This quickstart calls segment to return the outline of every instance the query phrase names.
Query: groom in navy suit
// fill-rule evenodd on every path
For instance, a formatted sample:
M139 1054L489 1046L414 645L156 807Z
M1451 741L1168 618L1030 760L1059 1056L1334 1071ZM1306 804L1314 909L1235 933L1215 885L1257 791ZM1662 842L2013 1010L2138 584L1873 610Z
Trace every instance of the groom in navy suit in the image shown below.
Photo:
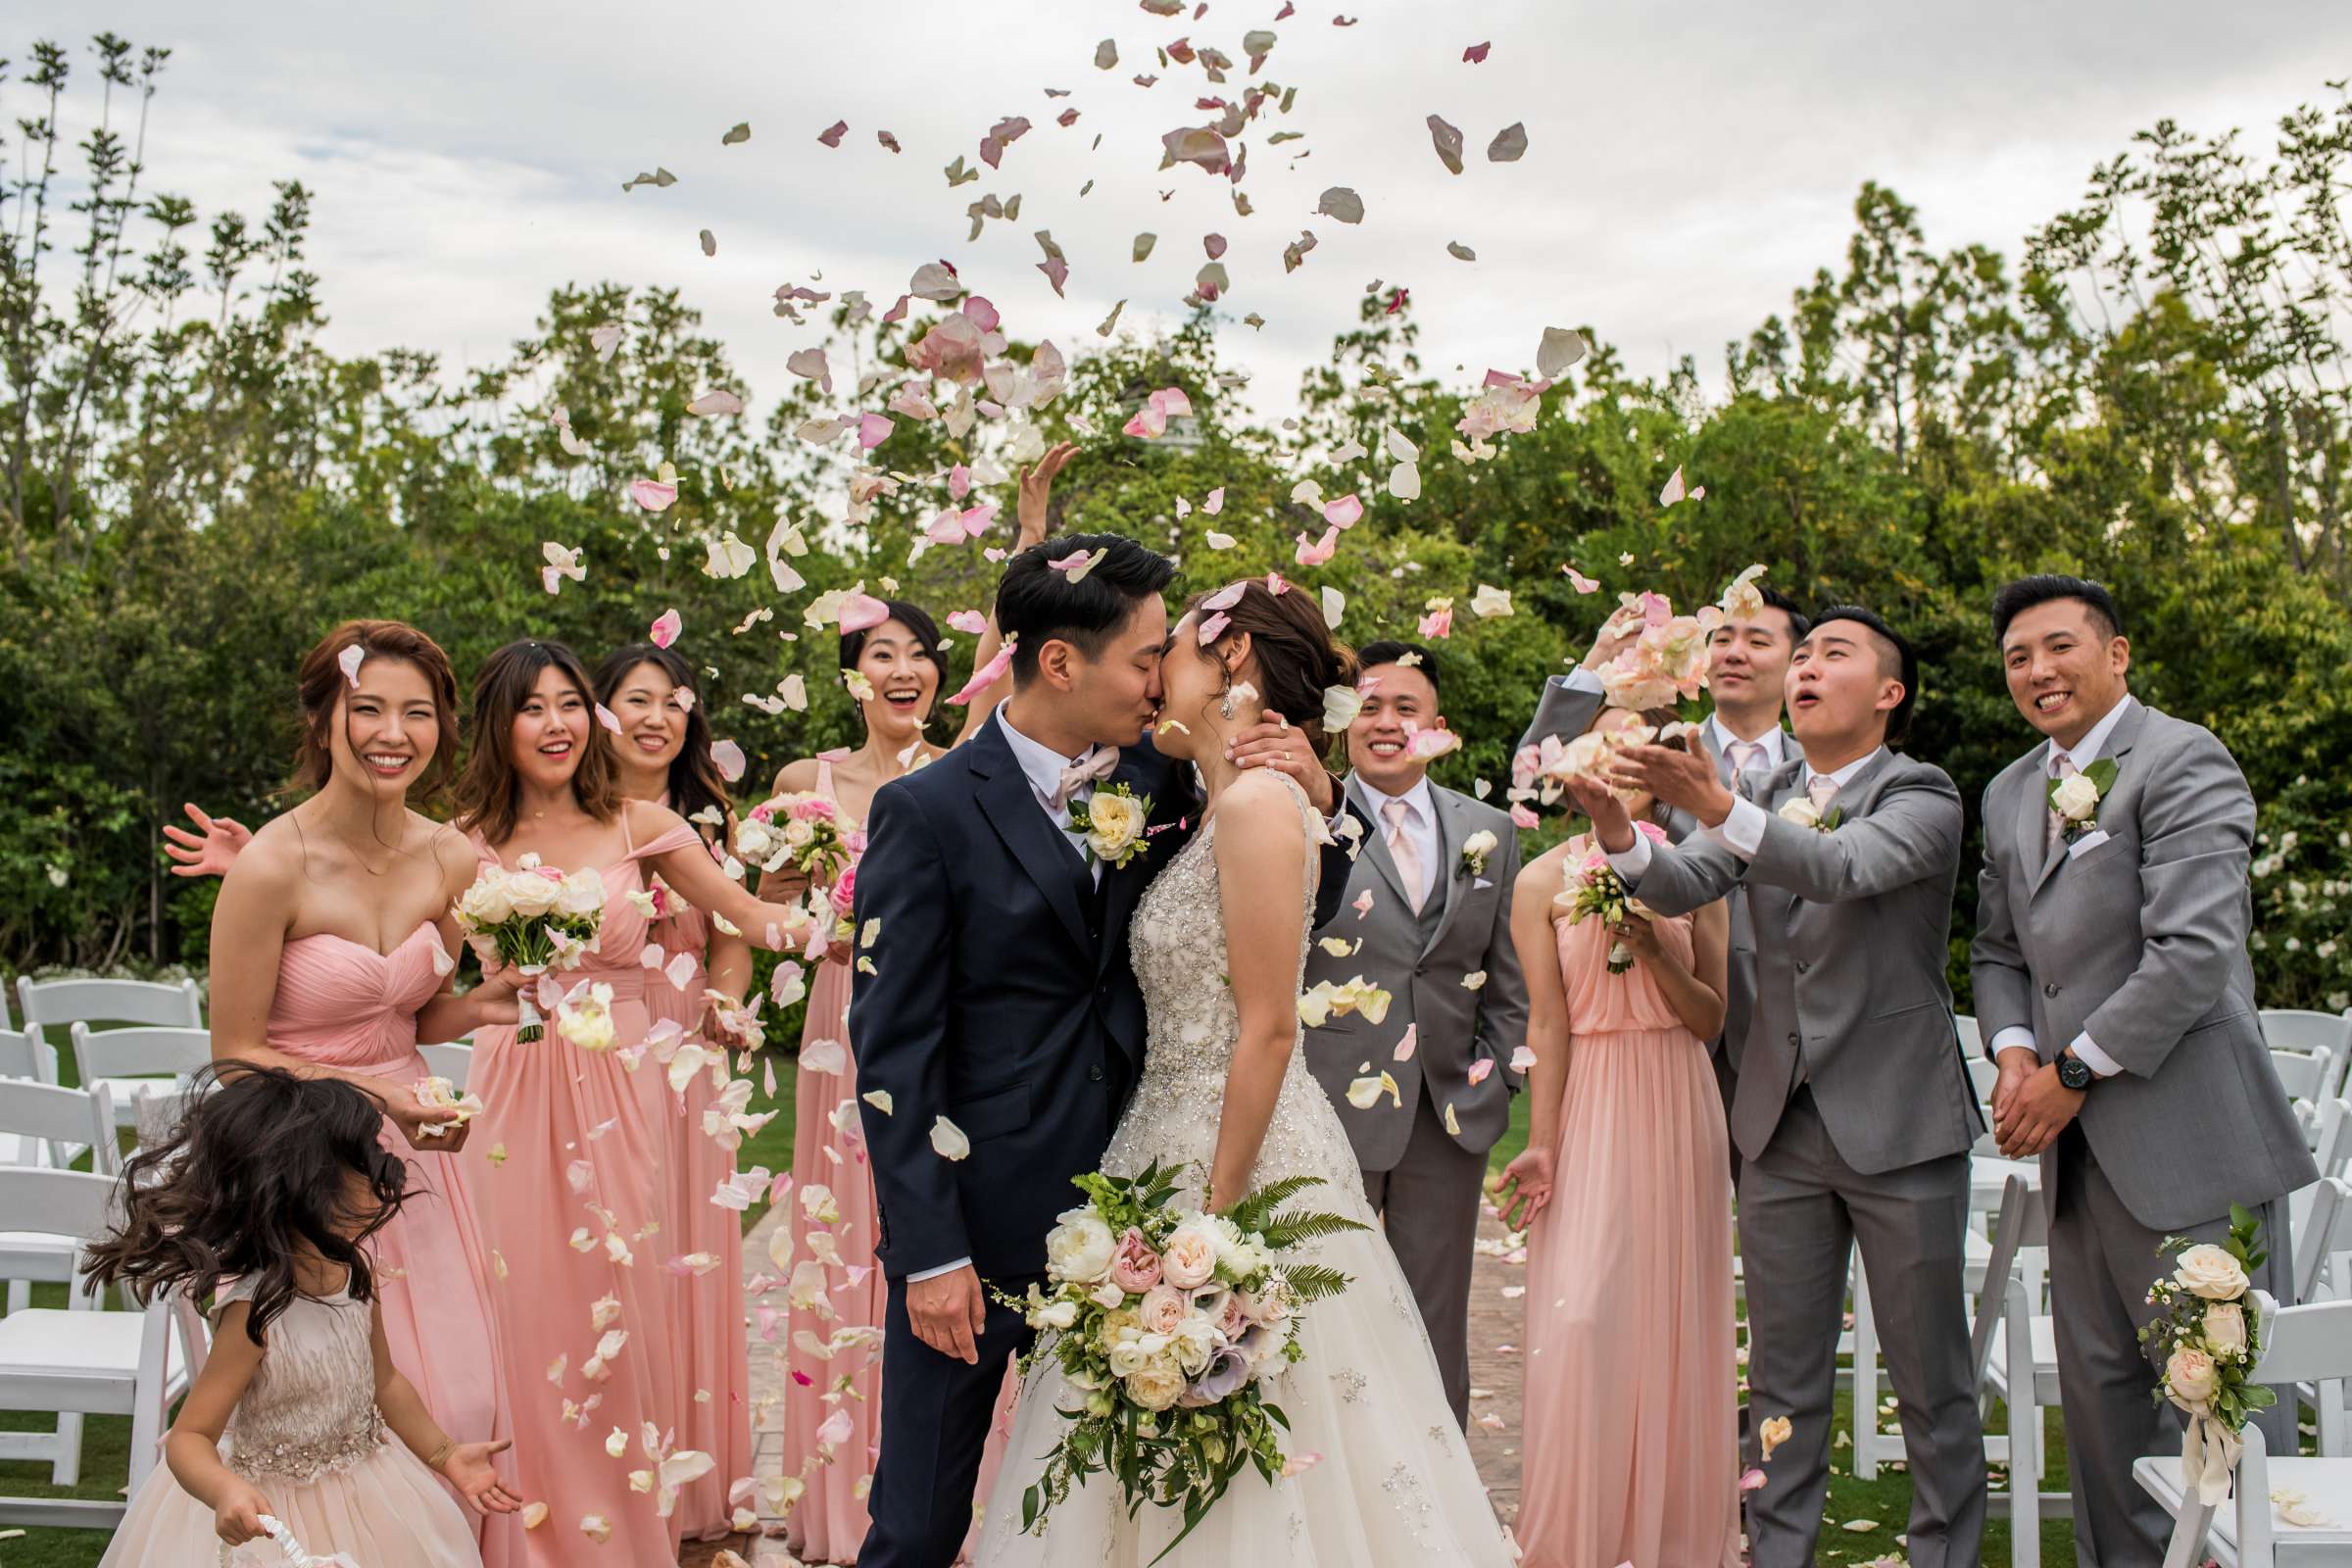
M1198 821L1191 780L1145 738L1157 710L1173 563L1124 536L1068 535L1030 548L1008 562L995 601L998 625L1013 646L1013 694L968 743L877 792L857 888L857 923L879 922L852 1000L850 1027L879 1209L879 1255L888 1280L880 1453L868 1499L872 1523L858 1559L864 1568L948 1568L966 1533L984 1439L1006 1360L1031 1341L1020 1312L992 1299L988 1287L1017 1296L1045 1273L1045 1238L1057 1213L1081 1201L1069 1178L1095 1170L1143 1065L1146 1011L1128 957L1127 923L1142 891ZM1143 852L1120 867L1094 858L1069 810L1104 790L1152 801ZM1327 813L1339 803L1336 784L1299 734L1271 719L1236 751L1293 774ZM1348 877L1344 849L1324 849L1316 923L1335 913ZM1049 564L1102 554L1083 573Z

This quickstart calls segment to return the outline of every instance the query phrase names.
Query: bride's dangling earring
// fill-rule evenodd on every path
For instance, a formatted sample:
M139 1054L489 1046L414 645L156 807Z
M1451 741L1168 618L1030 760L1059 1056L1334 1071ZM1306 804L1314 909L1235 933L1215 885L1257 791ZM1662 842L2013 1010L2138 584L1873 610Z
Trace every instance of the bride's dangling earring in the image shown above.
M1230 720L1235 717L1235 708L1232 690L1230 685L1221 696L1218 706L1218 712L1221 719Z

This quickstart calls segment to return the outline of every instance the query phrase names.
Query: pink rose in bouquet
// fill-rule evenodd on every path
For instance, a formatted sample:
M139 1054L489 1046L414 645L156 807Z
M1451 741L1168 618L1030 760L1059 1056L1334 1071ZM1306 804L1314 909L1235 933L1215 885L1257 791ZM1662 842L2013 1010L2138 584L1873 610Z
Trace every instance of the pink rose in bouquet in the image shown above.
M1112 1259L1110 1279L1124 1291L1141 1295L1161 1283L1161 1261L1139 1228L1130 1227L1121 1238Z

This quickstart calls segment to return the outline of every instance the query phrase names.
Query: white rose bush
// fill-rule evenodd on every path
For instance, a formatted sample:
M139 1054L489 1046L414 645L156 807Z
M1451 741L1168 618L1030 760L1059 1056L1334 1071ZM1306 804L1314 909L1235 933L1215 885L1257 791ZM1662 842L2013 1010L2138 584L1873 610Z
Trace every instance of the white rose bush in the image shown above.
M561 993L552 994L551 971L574 968L595 944L605 911L605 888L601 873L590 867L566 874L526 853L515 868L488 865L454 905L453 914L486 969L496 963L514 968L528 982L518 992L518 1042L536 1041L543 1036L543 1019L534 1003L554 1007Z
M2233 1203L2230 1233L2222 1244L2192 1244L2180 1236L2167 1238L2163 1250L2175 1255L2175 1271L2154 1281L2148 1296L2160 1313L2138 1336L2164 1365L2154 1398L2178 1406L2187 1417L2182 1453L2183 1477L2208 1506L2228 1498L2240 1448L2239 1434L2250 1415L2276 1403L2275 1392L2248 1379L2262 1349L2261 1322L2256 1303L2248 1298L2251 1272L2266 1260L2258 1221L2250 1211Z
M1287 1457L1280 1446L1288 1421L1268 1396L1268 1382L1303 1356L1296 1337L1302 1308L1347 1288L1348 1275L1291 1255L1317 1238L1367 1227L1344 1216L1284 1205L1318 1180L1295 1177L1261 1187L1219 1215L1178 1205L1178 1172L1155 1163L1130 1179L1096 1172L1073 1179L1088 1202L1063 1212L1047 1240L1048 1291L1031 1284L1026 1298L1002 1297L1043 1334L1021 1364L1021 1376L1050 1358L1081 1403L1059 1411L1069 1424L1023 1501L1023 1531L1038 1533L1053 1506L1097 1473L1112 1477L1131 1512L1147 1501L1184 1511L1183 1540L1245 1469L1253 1466L1268 1483L1312 1461Z

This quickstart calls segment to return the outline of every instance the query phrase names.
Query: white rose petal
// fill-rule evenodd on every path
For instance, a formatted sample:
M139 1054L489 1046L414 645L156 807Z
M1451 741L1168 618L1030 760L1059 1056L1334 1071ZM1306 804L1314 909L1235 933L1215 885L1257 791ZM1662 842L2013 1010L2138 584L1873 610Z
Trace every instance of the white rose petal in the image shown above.
M937 1116L929 1135L932 1147L941 1157L954 1161L960 1161L969 1155L971 1145L965 1134L945 1116Z

